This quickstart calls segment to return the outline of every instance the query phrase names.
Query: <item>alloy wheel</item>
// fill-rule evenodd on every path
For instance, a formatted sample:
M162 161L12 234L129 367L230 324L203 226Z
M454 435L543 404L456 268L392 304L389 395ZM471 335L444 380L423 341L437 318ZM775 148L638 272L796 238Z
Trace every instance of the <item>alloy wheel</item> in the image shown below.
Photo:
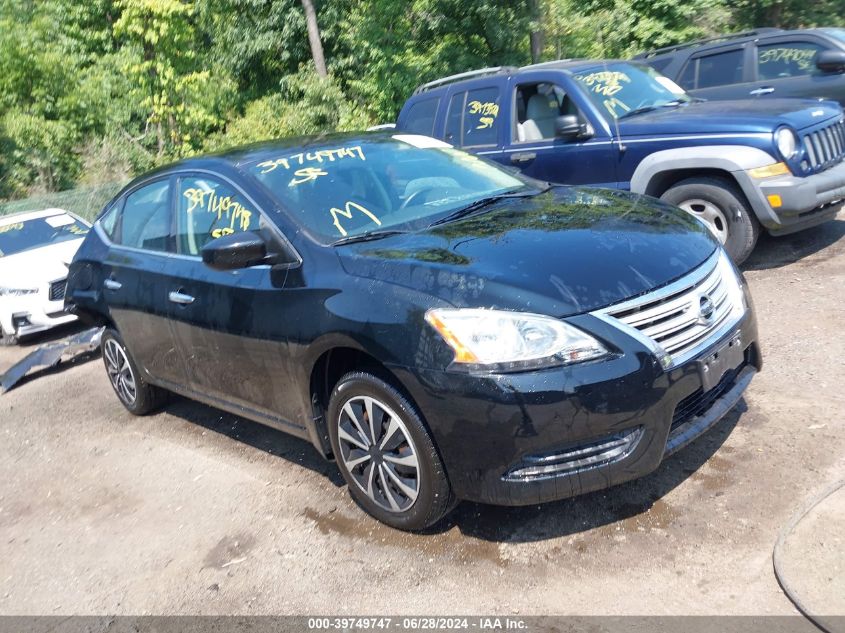
M399 415L383 402L368 396L357 396L348 400L343 406L337 419L338 441L341 453L340 457L355 483L371 500L386 511L397 513L407 511L415 502L419 493L421 477L417 452L407 427Z
M728 238L728 222L726 217L722 210L716 205L711 202L701 199L689 199L677 205L681 208L700 218L723 245L725 244Z
M137 388L135 378L131 366L124 350L115 339L109 338L104 345L104 355L108 377L116 393L123 402L128 405L133 405L137 397Z

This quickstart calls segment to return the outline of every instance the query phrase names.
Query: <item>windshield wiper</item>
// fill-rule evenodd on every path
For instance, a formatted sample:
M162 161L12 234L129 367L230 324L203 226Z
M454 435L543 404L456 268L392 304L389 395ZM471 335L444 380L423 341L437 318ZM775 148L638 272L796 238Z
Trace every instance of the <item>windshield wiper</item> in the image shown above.
M370 241L379 239L393 235L406 233L409 231L397 230L374 230L361 234L344 237L330 244L332 246L338 246L346 244Z
M676 107L688 103L688 101L678 99L672 101L640 107L625 113L618 117L620 119L627 118L631 116L640 114L666 107Z
M547 183L545 187L527 192L519 191L511 191L484 197L453 211L446 216L431 223L429 227L437 226L465 217L478 211L502 199L515 198L532 197L548 191L553 187Z

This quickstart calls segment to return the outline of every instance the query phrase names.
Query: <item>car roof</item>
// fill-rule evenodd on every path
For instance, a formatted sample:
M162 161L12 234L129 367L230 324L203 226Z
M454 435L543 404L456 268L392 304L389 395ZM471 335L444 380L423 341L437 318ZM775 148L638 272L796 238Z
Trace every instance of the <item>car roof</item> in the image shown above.
M61 208L49 208L41 210L20 212L8 215L0 216L0 225L4 225L46 217L64 214L73 215Z
M715 48L730 44L741 44L763 38L794 35L813 34L820 35L827 38L831 38L831 27L821 27L817 28L799 29L762 28L730 34L725 34L668 46L639 53L632 58L636 60L648 60L673 56L677 54L691 54L704 49Z

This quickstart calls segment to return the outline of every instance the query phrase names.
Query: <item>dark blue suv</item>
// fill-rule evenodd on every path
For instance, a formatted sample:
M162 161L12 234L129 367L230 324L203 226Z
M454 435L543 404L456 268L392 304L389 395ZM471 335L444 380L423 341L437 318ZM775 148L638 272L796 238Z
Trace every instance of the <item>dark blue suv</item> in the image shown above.
M845 123L842 109L837 103L793 99L703 102L686 94L682 88L644 63L619 61L563 60L519 68L505 67L472 71L419 86L400 112L397 125L400 130L433 136L546 181L623 189L659 197L696 215L708 225L738 264L750 255L762 227L773 234L791 233L834 218L845 198Z

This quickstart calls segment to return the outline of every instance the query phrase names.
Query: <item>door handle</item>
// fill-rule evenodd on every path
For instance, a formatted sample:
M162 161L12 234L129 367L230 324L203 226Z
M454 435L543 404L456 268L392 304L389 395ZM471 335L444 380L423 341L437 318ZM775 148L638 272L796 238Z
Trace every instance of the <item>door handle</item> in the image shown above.
M750 95L757 96L773 93L776 89L773 87L760 87L749 92Z
M191 304L195 301L194 297L183 293L178 291L171 291L168 296L169 300L174 303L182 305L187 305Z
M523 163L531 161L536 158L536 153L528 152L521 153L515 153L511 155L511 163Z
M122 286L122 284L114 279L109 278L104 281L104 288L115 291L120 289Z

